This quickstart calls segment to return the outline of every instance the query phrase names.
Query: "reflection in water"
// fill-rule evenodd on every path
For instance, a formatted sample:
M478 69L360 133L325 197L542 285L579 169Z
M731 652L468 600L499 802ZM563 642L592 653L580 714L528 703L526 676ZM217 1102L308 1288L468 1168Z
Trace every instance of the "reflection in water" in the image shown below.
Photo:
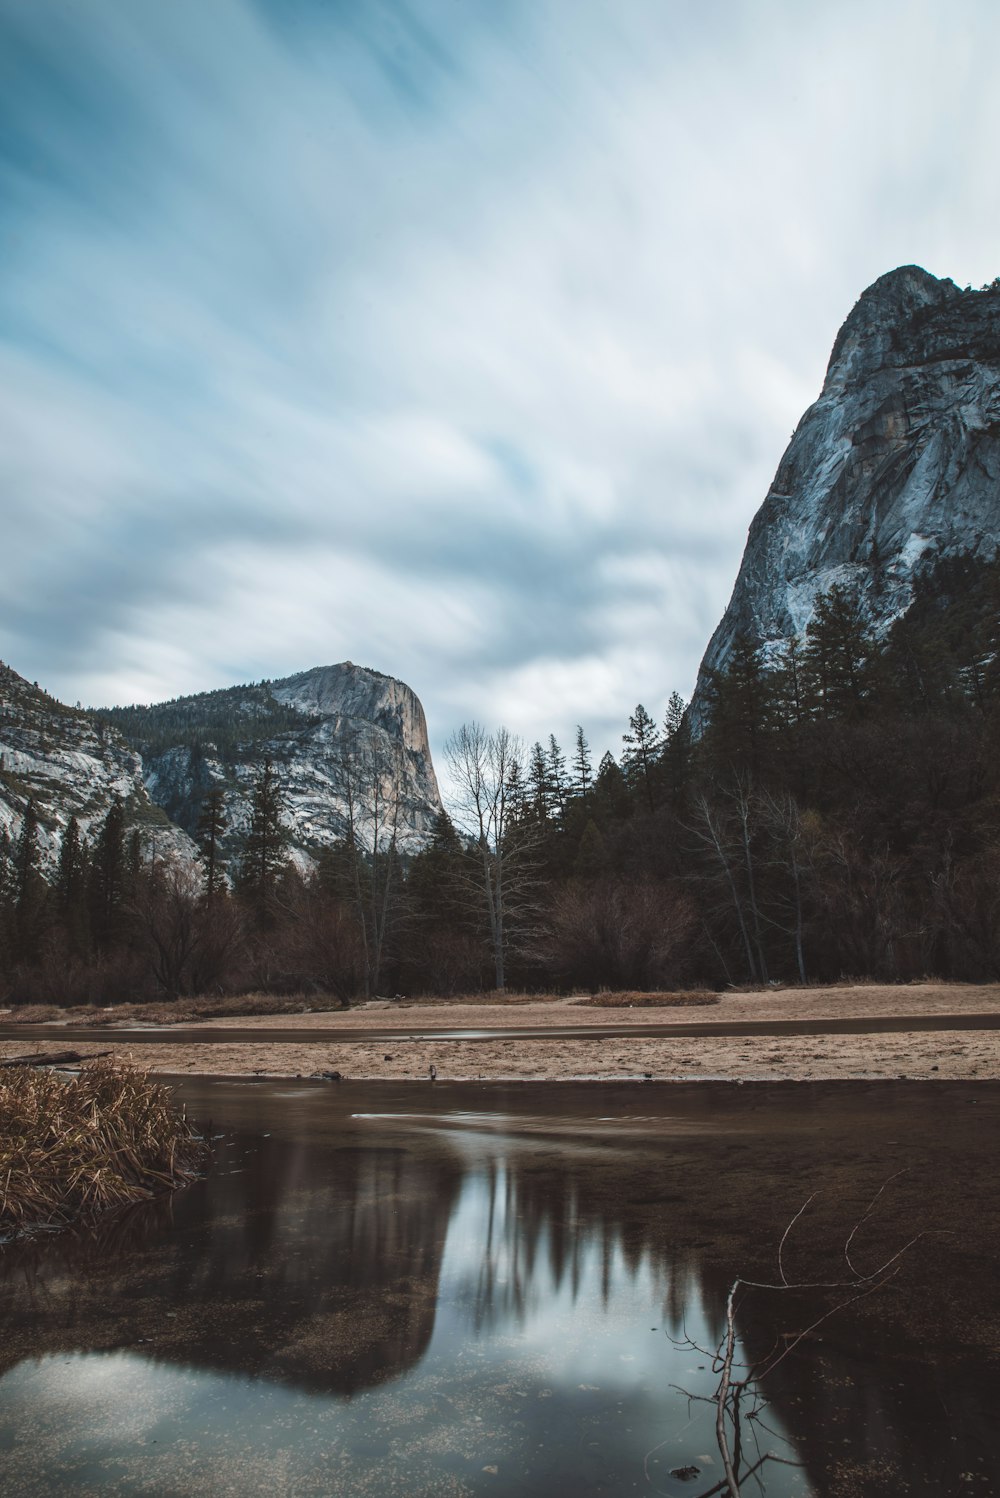
M689 1399L715 1387L710 1362L683 1342L712 1348L720 1338L730 1270L706 1265L697 1234L726 1232L724 1174L709 1184L693 1219L666 1166L710 1145L730 1161L743 1147L719 1112L703 1118L704 1090L681 1118L674 1093L659 1105L599 1118L541 1107L526 1088L499 1114L493 1094L479 1093L480 1108L449 1109L444 1089L417 1111L399 1106L369 1113L324 1090L189 1088L189 1103L222 1128L212 1178L182 1195L120 1216L89 1237L34 1245L1 1258L0 1437L6 1492L103 1491L167 1494L241 1492L454 1494L697 1493L721 1478L709 1405ZM932 1363L913 1367L858 1354L832 1339L797 1350L768 1381L766 1419L747 1436L803 1465L767 1469L767 1495L989 1492L992 1414L998 1382L977 1368L951 1405L962 1424L942 1430L942 1397ZM779 1297L748 1300L739 1327L748 1356L759 1357L789 1329ZM700 1470L693 1483L669 1474L690 1465ZM955 1482L963 1470L977 1474L973 1488Z
M442 1252L462 1173L450 1152L413 1160L399 1147L311 1149L306 1141L237 1138L218 1141L215 1171L207 1183L108 1225L82 1241L62 1239L8 1256L5 1279L12 1294L0 1367L7 1365L28 1338L58 1345L147 1346L159 1357L299 1384L329 1393L348 1395L393 1377L418 1361L430 1341Z

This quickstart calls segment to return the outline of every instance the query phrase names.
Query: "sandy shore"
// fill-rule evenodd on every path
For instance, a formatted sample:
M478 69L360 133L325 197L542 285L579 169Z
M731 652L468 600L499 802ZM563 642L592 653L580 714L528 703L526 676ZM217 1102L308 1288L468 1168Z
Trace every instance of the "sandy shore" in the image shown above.
M1000 1013L1000 986L924 984L899 986L865 985L724 995L719 1004L707 1007L610 1009L590 1007L568 999L482 1004L372 1004L344 1012L219 1019L206 1022L204 1029L238 1029L245 1034L232 1043L171 1042L166 1028L161 1041L135 1046L116 1040L114 1030L95 1030L92 1044L76 1043L81 1052L113 1049L116 1055L157 1072L297 1077L330 1070L352 1079L427 1079L432 1065L441 1080L684 1079L776 1080L879 1079L1000 1079L1000 1029L851 1035L720 1036L581 1039L544 1038L545 1028L560 1025L716 1024L723 1022ZM539 1032L538 1038L461 1041L427 1035L384 1042L337 1044L343 1032L384 1026L400 1034L439 1028L515 1027ZM329 1041L269 1044L268 1029L329 1029ZM12 1057L41 1049L39 1042L0 1042L0 1053Z

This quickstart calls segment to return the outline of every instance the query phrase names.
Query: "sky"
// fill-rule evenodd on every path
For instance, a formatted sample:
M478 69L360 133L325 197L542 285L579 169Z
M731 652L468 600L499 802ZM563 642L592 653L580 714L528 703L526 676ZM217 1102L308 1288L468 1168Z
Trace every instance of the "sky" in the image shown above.
M750 523L801 413L818 394L835 332L866 284L901 263L978 286L1000 273L999 10L994 0L829 0L169 0L0 0L0 657L65 701L96 705L157 700L349 659L405 680L424 702L436 759L449 732L471 719L570 747L579 722L596 752L617 751L637 701L661 719L671 689L689 696L703 649L728 600Z

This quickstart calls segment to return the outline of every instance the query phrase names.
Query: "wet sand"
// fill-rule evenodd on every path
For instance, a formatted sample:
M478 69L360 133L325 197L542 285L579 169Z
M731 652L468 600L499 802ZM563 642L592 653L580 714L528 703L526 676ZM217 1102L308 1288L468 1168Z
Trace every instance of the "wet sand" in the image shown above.
M87 1030L85 1041L73 1042L83 1052L112 1049L117 1056L161 1073L296 1077L331 1071L354 1080L428 1079L433 1068L441 1080L743 1080L1000 1079L1000 1030L964 1028L982 1015L984 1025L1000 1020L1000 985L863 985L724 994L716 1006L616 1009L593 1007L578 998L451 1004L378 1001L346 1011L220 1019L145 1032L141 1044L111 1028ZM850 1020L893 1023L890 1033L833 1033ZM12 1057L45 1048L41 1040L0 1041L1 1055ZM767 1026L809 1025L809 1033L745 1033L752 1024ZM569 1028L619 1031L615 1036L547 1036L545 1031ZM470 1039L432 1033L444 1030L531 1032ZM941 1024L949 1014L958 1017L959 1027L924 1031L906 1025ZM50 1036L54 1046L66 1044L66 1026L32 1030ZM655 1023L677 1032L654 1036L640 1033ZM722 1024L744 1033L719 1034ZM388 1032L361 1039L362 1030Z

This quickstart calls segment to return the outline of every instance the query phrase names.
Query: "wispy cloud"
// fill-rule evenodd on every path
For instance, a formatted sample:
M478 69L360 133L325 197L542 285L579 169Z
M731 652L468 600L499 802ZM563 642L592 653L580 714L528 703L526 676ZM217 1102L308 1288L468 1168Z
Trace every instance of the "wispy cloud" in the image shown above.
M310 0L47 0L0 0L0 485L6 565L0 607L3 655L64 697L96 701L154 698L349 657L405 678L423 697L436 743L463 718L503 719L531 739L584 722L596 745L614 744L637 697L659 713L672 686L686 692L735 574L746 528L801 410L816 395L835 330L864 284L907 260L977 284L995 274L1000 103L991 75L1000 19L989 3L801 6L788 0L718 3L363 3Z

